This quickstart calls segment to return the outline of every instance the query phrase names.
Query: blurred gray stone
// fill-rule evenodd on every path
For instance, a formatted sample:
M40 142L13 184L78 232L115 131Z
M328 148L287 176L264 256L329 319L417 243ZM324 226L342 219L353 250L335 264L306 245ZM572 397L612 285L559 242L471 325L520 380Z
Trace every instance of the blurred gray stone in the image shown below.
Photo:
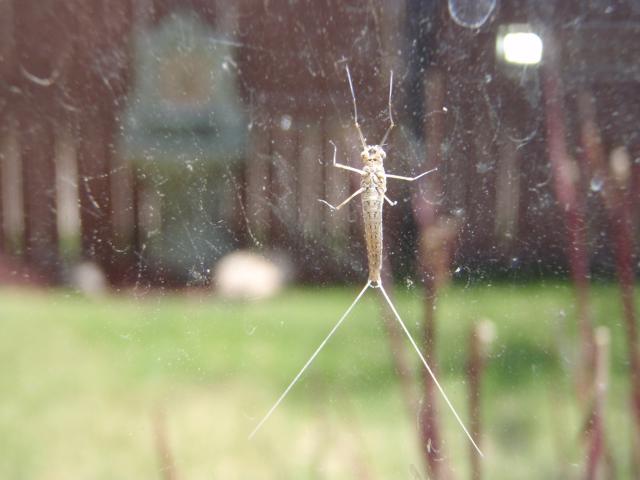
M101 296L107 293L109 285L105 274L98 264L93 262L87 261L76 264L72 267L69 273L69 279L71 287L81 293L88 296L95 297Z
M287 276L285 268L261 255L253 252L240 250L223 257L215 266L213 281L217 294L225 298L241 300L257 300L271 297L278 293L283 287Z

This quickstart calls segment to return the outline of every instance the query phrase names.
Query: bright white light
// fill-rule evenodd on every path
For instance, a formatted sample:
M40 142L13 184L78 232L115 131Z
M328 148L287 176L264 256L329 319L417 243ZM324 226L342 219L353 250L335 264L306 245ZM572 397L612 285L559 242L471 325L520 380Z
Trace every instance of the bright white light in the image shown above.
M511 63L530 65L540 63L542 56L542 52L543 46L541 38L537 34L530 32L510 32L505 34L501 41L502 53L505 61Z

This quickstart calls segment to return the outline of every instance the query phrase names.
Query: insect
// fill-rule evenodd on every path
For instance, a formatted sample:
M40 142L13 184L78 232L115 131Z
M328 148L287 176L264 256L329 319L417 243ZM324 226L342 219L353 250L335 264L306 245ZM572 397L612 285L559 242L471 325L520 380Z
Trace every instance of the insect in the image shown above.
M337 146L332 142L334 149L332 166L362 175L361 187L336 207L325 200L318 200L336 212L358 196L362 194L362 205L364 232L368 262L368 281L352 303L264 417L255 428L248 438L252 438L276 409L343 322L369 287L379 289L430 376L459 424L478 453L483 456L482 452L470 434L453 406L389 297L381 282L382 255L383 247L382 211L385 200L391 206L397 204L386 195L387 188L386 179L393 179L413 182L437 169L428 170L414 177L386 174L384 167L386 153L383 147L389 135L395 126L392 113L393 71L390 75L389 94L389 118L390 124L379 144L371 145L367 144L358 121L357 105L354 87L348 67L345 67L353 102L355 127L362 145L361 159L364 167L359 169L337 162Z

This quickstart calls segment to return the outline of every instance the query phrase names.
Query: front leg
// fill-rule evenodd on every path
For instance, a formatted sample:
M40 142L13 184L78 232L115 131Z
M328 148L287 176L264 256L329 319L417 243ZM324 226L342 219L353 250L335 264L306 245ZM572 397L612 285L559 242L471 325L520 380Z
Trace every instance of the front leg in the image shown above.
M414 177L398 176L399 175L386 174L386 177L389 178L407 181L414 181L428 174L435 172L437 169L437 167L422 173Z
M343 164L337 163L337 148L336 144L332 141L330 139L330 143L334 146L333 165L335 167L340 168L364 175L364 171L353 167L351 167Z
M363 186L362 188L361 188L355 192L348 198L336 207L332 205L326 201L321 199L318 199L318 201L330 207L332 210L337 211L358 195L362 193L365 189Z

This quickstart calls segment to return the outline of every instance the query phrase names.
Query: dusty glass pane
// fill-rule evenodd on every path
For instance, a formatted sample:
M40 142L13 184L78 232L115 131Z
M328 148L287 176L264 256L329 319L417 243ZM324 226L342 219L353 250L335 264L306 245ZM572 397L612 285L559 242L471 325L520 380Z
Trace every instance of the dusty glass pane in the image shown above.
M640 362L637 333L640 178L640 57L640 8L635 0L543 2L502 0L378 1L40 0L0 0L0 362L0 478L318 479L377 478L633 478L640 467Z

